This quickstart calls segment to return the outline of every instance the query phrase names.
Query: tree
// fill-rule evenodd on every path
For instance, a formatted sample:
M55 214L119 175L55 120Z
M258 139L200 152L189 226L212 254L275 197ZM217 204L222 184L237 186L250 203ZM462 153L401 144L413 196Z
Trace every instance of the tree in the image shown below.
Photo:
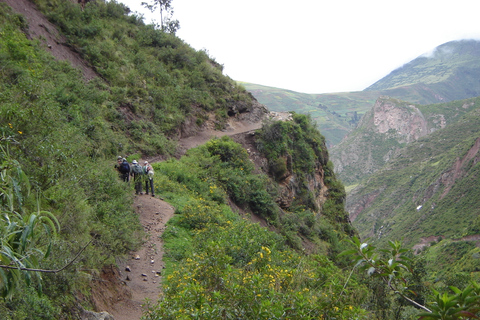
M161 30L166 32L175 33L180 27L179 21L173 19L173 12L174 14L173 8L171 4L172 0L152 0L150 3L146 2L142 2L142 5L148 9L153 13L158 7L160 11L160 24Z

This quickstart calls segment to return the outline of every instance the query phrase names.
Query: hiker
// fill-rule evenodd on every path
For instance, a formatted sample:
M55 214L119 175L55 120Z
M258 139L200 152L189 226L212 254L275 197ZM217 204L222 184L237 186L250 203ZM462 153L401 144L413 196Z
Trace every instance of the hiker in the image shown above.
M143 194L142 189L142 178L144 174L142 167L138 164L137 160L133 160L132 162L131 173L134 179L135 188L135 192L138 196L138 194Z
M153 197L155 196L154 191L153 179L154 171L152 167L147 161L144 162L143 170L145 178L145 184L146 192L147 196L149 192L149 188L150 186L152 198Z
M122 158L121 162L120 164L120 160L116 160L118 161L118 171L119 169L121 179L125 182L129 182L130 170L130 166L128 162L125 158Z
M117 158L117 162L114 166L115 169L117 170L120 177L121 178L122 178L122 174L120 170L120 167L123 161L123 157L122 156L118 156Z

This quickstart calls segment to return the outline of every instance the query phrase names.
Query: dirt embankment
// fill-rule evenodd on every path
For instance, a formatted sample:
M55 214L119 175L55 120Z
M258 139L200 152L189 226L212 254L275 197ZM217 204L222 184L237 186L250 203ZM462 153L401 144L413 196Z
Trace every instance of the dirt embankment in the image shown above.
M69 61L73 66L81 71L86 81L90 80L98 76L94 69L80 56L80 54L67 44L66 38L57 30L56 26L49 22L46 18L37 8L35 4L27 0L0 0L0 2L3 2L9 5L15 11L24 16L28 24L28 29L27 36L31 39L36 39L40 40L51 54L59 60Z

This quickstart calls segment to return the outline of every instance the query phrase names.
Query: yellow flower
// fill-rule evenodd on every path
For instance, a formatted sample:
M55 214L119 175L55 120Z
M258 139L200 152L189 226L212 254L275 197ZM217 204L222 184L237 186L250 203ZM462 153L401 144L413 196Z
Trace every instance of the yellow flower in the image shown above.
M13 128L12 124L10 123L8 123L9 127L12 128Z
M22 131L18 131L19 134L23 134L23 132Z

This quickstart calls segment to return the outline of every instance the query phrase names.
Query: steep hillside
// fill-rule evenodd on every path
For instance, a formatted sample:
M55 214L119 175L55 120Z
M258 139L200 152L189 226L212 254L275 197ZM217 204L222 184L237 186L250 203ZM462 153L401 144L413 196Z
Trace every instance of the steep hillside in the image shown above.
M450 103L430 105L416 105L388 97L380 97L371 110L364 115L357 128L353 131L338 145L333 147L331 152L336 171L343 182L347 184L355 184L383 167L389 160L394 159L398 150L410 143L417 140L458 120L463 115L476 107L475 99L456 101Z
M456 121L432 133L409 144L404 148L397 150L396 157L390 160L382 169L371 176L367 181L351 191L347 200L347 208L355 226L363 237L372 237L375 241L383 243L390 239L404 239L410 246L419 243L421 238L435 237L458 238L479 233L478 217L480 205L478 195L480 159L479 146L480 98L464 101L471 111L466 113ZM436 108L435 104L429 108Z
M438 46L430 56L421 56L400 68L396 69L392 73L361 92L332 93L315 95L300 93L246 83L241 84L272 111L290 110L305 114L311 114L326 138L329 145L336 145L351 131L355 128L362 115L370 110L379 96L388 96L415 104L431 104L475 97L480 95L480 42L475 40L466 40L462 41L454 41Z
M178 318L190 303L199 312L226 313L225 300L233 303L228 312L238 318L262 308L262 319L287 312L292 318L332 317L340 314L347 318L362 314L362 285L351 280L348 293L335 282L347 283L351 277L342 267L346 261L336 257L345 245L341 240L355 233L344 207L345 193L342 185L335 177L323 137L306 115L292 115L291 121L273 122L255 133L254 145L265 166L256 168L249 159L248 151L227 137L212 140L181 157L189 146L179 143L201 131L209 134L241 123L246 127L265 118L268 111L247 92L223 75L221 66L202 51L197 52L173 35L144 24L138 17L127 15L128 9L113 1L91 1L84 8L69 0L36 0L34 5L24 2L28 18L17 13L4 2L0 2L0 185L1 233L0 294L7 299L0 302L1 319L80 319L85 310L97 307L91 287L94 283L97 289L105 282L105 266L113 276L118 261L140 246L145 233L133 208L133 185L120 181L113 162L119 154L130 160L171 158L155 165L155 193L174 203L176 214L165 238L174 239L165 252L169 260L161 278L173 288L184 288L186 280L204 293L198 295L165 290L164 308L155 311L176 314L170 318ZM91 78L64 59L51 55L61 51L61 47L90 67ZM45 29L52 37L35 38L34 28ZM263 227L246 219L247 215L256 217ZM263 308L272 301L272 296L276 297L275 307ZM50 19L50 24L45 21L36 6ZM44 275L31 269L49 271ZM254 281L245 283L249 273ZM177 273L186 267L192 272ZM249 289L239 295L238 288ZM209 301L208 306L195 300Z

